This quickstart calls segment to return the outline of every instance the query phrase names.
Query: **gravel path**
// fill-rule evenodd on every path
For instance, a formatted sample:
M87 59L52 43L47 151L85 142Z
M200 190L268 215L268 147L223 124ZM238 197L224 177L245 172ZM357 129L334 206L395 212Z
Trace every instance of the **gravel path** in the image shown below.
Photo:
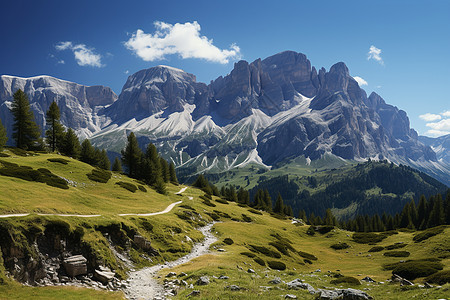
M183 264L193 259L209 252L209 248L211 244L218 240L211 232L211 228L215 223L211 223L199 229L206 238L201 242L194 244L191 253L174 261L150 267L144 268L138 271L131 272L129 275L129 287L123 291L127 298L132 300L151 299L158 297L164 298L164 291L163 286L159 284L155 278L161 269L170 268Z

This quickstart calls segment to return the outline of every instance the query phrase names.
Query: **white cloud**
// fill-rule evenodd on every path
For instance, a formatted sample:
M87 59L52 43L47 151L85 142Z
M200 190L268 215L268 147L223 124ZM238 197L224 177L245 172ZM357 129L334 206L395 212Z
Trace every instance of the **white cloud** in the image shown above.
M441 116L436 114L426 113L427 114L420 115L419 118L428 122L436 121L441 119Z
M357 76L352 77L356 80L360 87L368 85L368 82L362 78L358 76Z
M427 123L426 126L431 128L435 130L443 131L447 131L450 132L450 119L444 119L438 122Z
M123 73L125 74L129 74L129 70L127 70Z
M381 64L384 65L384 62L381 56L381 54L382 50L372 45L371 45L369 50L367 60L373 59L377 61Z
M450 131L444 131L429 129L431 130L426 131L426 135L434 137L437 137L445 135L450 134Z
M65 64L65 61L64 60L60 60L56 63L61 64Z
M442 116L446 117L450 117L450 110L448 110L446 111L441 113Z
M60 51L67 50L71 50L74 54L75 59L78 65L83 66L101 67L104 66L101 62L101 55L94 52L94 49L89 48L83 44L78 44L74 45L70 40L65 42L61 42L56 45L55 48Z
M228 63L230 59L239 59L240 55L240 49L236 44L232 44L229 49L221 49L213 45L213 40L200 35L201 26L195 21L191 23L187 22L183 24L177 23L174 25L162 22L154 22L156 30L153 34L147 33L140 29L133 33L130 39L124 43L127 48L135 53L139 57L145 61L164 60L166 55L177 54L183 59L190 58L195 58L204 59L208 61L215 62L223 64Z

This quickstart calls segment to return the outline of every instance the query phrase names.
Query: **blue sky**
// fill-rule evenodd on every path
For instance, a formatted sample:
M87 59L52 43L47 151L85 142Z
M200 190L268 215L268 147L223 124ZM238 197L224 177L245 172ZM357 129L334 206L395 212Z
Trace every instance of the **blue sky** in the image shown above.
M196 75L198 81L206 82L229 73L239 58L249 61L266 57L285 50L292 50L306 54L314 66L329 69L335 62L346 62L352 76L358 76L368 83L362 87L369 93L375 90L388 102L407 112L413 126L419 133L435 136L450 133L450 97L447 91L450 85L450 0L421 1L293 1L69 1L26 1L2 1L0 13L0 73L25 77L45 74L87 85L107 85L119 93L128 76L136 71L161 64L177 67ZM152 43L154 51L144 51L147 43ZM372 45L372 59L367 58ZM187 48L190 41L194 44Z

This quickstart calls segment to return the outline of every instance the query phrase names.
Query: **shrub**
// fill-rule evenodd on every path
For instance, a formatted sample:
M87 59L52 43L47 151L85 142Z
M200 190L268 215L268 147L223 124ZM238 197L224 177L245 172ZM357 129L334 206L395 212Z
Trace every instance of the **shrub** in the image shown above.
M250 252L242 252L239 254L252 258L256 257L256 255L254 253Z
M352 237L355 242L362 244L368 244L377 243L381 241L387 237L387 236L383 234L369 233L364 233L356 232L358 233L354 233Z
M382 255L389 257L408 257L410 254L410 252L406 251L390 251L386 252Z
M141 219L141 226L147 231L151 231L153 230L153 226L149 221L145 219Z
M206 212L206 214L210 216L214 221L216 221L220 220L220 216L213 212Z
M281 254L279 252L275 251L263 246L251 245L249 245L251 251L260 253L265 255L269 257L280 258L281 258Z
M205 193L203 196L203 197L208 199L211 200L212 200L212 196L209 194Z
M61 158L50 158L46 160L50 161L48 162L53 162L62 164L67 165L69 162L69 160Z
M241 207L248 207L248 205L243 203L238 203L238 206Z
M219 199L216 199L216 201L222 204L229 204L227 200L221 198L217 198Z
M398 265L392 270L392 274L396 274L400 276L409 280L413 280L420 277L424 277L429 276L443 269L443 265L439 262L423 261L409 261L402 263L398 263Z
M256 257L254 259L255 262L262 266L265 266L266 265L264 261L265 260L260 259L262 258Z
M192 207L186 204L182 204L181 206L180 204L180 207L194 211L196 210Z
M118 182L116 182L116 184L125 189L131 192L135 193L137 189L136 185L135 185L131 183L120 181Z
M9 151L18 156L26 156L31 155L31 152L26 152L28 151L18 148L9 148Z
M221 217L222 217L226 218L231 219L231 217L228 213L216 210L213 210L213 212L220 216Z
M147 192L147 189L142 185L138 185L138 189L143 192Z
M369 252L379 252L385 249L383 248L385 247L379 246L376 246L372 247L372 248L367 251Z
M247 210L250 211L248 212L255 214L260 215L264 214L263 213L255 209L251 208Z
M286 269L286 265L282 262L278 261L269 261L267 262L268 266L272 269L279 270L284 270Z
M442 265L443 266L438 258L425 258L427 259L413 260L408 260L405 262L400 262L384 264L383 267L386 270L392 270L396 268L398 266L402 264L409 263L420 264L424 264L429 265L434 267L432 268L442 269Z
M402 242L400 243L396 243L385 247L386 250L390 250L399 249L404 247L408 245L406 243L402 243Z
M318 258L312 254L306 252L300 251L296 252L302 257L307 259L315 261L319 259Z
M429 283L440 284L438 285L443 285L447 283L450 283L450 270L446 270L444 271L440 271L433 274L427 277L425 281Z
M203 203L208 206L212 207L216 207L216 204L212 203L208 198L201 196L199 197L202 198L204 200Z
M315 231L319 232L320 234L324 234L329 232L334 229L334 226L316 226Z
M230 238L225 238L223 241L224 243L228 245L231 245L235 242Z
M309 227L306 232L306 234L310 235L311 236L315 235L315 231L313 226L309 226Z
M443 232L445 228L445 226L437 226L439 227L435 227L427 229L420 233L414 236L413 241L417 243L425 240L439 234Z
M347 243L343 243L339 242L340 243L332 244L330 247L333 249L337 250L346 249L350 247Z
M314 263L310 260L305 258L303 261L308 264L312 264Z
M284 241L280 240L276 241L273 241L268 244L274 247L280 252L283 254L288 255L289 255L288 250L295 252L295 249L288 243Z
M349 276L344 276L340 277L329 282L332 284L340 284L357 285L361 285L360 281L357 278Z
M90 180L97 182L103 183L107 183L111 177L111 172L109 171L104 170L100 169L94 169L90 172L92 173L88 173L87 176Z
M0 152L0 157L10 157L10 155L6 153Z
M244 214L242 214L242 220L245 222L252 222L252 219L248 216Z

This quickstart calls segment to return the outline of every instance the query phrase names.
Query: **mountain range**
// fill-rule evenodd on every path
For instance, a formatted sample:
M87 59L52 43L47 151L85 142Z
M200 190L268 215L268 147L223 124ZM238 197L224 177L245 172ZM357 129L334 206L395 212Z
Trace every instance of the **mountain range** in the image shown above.
M39 125L43 128L45 120L45 111L54 99L59 105L64 125L74 128L81 138L89 137L95 146L119 153L125 145L127 133L134 131L142 147L151 141L166 158L174 162L180 172L184 170L191 173L208 172L219 172L256 163L265 168L275 168L296 157L304 157L306 162L330 155L343 159L360 161L369 159L390 161L411 166L425 172L450 186L450 164L448 154L448 139L432 139L418 136L417 132L411 128L406 112L386 103L379 94L372 93L368 96L351 75L346 65L340 61L327 70L323 68L316 70L304 54L291 51L285 51L262 60L258 59L253 62L238 61L229 75L215 79L208 84L197 82L194 75L172 67L159 66L139 71L129 77L118 97L109 87L99 86L88 87L46 76L40 76L26 79L12 76L2 76L0 83L0 116L10 133L12 119L8 109L14 92L20 87L27 93Z

